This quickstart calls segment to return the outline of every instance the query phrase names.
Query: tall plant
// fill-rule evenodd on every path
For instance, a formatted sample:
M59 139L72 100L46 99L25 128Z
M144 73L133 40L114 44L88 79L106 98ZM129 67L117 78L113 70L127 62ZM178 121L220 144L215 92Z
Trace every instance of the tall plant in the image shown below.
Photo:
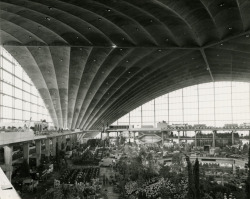
M196 195L194 181L194 177L193 172L192 165L188 156L186 156L187 167L188 171L188 191L187 198L190 199L196 199Z
M196 159L193 170L194 178L194 183L195 189L196 199L200 199L200 181L199 176L200 178L199 171L199 162L197 157Z
M249 146L248 157L248 168L247 166L248 170L248 176L246 182L246 189L245 187L246 194L246 198L249 199L250 197L250 148ZM250 145L250 141L249 139L249 143Z

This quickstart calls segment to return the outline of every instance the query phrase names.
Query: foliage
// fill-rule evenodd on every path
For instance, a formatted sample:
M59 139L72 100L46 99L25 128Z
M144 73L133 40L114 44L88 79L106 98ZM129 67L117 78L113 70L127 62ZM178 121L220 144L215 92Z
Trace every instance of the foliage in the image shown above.
M188 173L188 193L187 197L190 199L194 199L196 194L195 195L196 191L195 193L194 179L192 165L188 156L186 156L187 165Z
M249 146L248 159L248 176L246 181L246 185L245 189L246 193L246 198L249 199L250 197L250 148Z
M30 168L28 163L26 159L24 159L24 160L20 167L20 177L24 177L23 178L31 176L30 175Z
M200 184L199 180L200 182L199 177L200 179L199 170L199 162L197 157L196 159L193 170L194 178L195 191L196 199L200 199Z

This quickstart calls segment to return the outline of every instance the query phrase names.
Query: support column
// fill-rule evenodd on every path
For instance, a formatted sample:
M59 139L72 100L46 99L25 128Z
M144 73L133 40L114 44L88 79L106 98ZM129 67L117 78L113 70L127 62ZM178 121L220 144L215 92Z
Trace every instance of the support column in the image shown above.
M197 135L196 137L197 131L195 131L195 149L197 149Z
M45 156L48 157L50 156L50 139L46 139L45 142Z
M161 134L162 132L162 147L164 144L164 134L162 130Z
M233 173L234 174L236 174L236 169L235 160L232 165Z
M72 142L72 137L73 136L69 135L69 149L72 150L72 146L73 140Z
M24 143L23 146L23 150L24 160L26 160L29 165L29 143Z
M77 143L77 134L72 135L74 136L74 142Z
M62 147L62 138L63 137L59 136L57 138L58 145L58 149L61 150L62 149L61 145Z
M235 130L233 130L232 133L232 145L234 145L235 141L234 136Z
M214 130L213 133L213 138L212 147L215 148L215 138L216 130Z
M5 166L4 170L8 179L11 181L12 171L13 170L12 165L12 157L13 147L11 146L4 146L4 158L5 164L4 168Z
M36 166L39 166L41 162L41 140L37 140L35 141L36 149Z
M62 138L62 146L63 144L62 150L65 150L66 152L66 145L67 147L66 140L66 135L63 135Z
M56 146L57 140L56 142L56 137L53 137L52 140L52 156L54 156L55 158L56 154Z
M178 145L180 148L180 131L178 131Z
M133 132L134 144L135 142L135 132Z

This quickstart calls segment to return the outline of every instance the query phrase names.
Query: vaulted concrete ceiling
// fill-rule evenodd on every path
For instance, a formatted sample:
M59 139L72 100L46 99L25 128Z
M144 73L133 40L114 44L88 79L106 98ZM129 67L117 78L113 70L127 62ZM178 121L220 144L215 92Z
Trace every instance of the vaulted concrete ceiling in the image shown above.
M110 123L142 104L154 98L171 91L187 86L205 82L229 80L236 81L250 81L250 0L81 0L0 0L0 44L13 55L30 77L39 91L47 107L56 126L72 128L94 129L102 127L102 123Z

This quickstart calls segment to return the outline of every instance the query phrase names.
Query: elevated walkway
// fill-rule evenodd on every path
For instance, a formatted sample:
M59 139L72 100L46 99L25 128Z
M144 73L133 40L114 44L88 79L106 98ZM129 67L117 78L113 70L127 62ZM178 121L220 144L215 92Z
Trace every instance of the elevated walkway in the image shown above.
M3 146L15 143L25 142L37 140L46 139L50 139L54 137L77 134L88 133L93 133L98 131L89 130L87 131L81 131L77 132L73 131L63 131L63 133L54 132L43 132L44 134L42 135L37 135L33 132L32 131L20 132L6 132L0 133L0 146ZM46 134L44 133L48 133Z

